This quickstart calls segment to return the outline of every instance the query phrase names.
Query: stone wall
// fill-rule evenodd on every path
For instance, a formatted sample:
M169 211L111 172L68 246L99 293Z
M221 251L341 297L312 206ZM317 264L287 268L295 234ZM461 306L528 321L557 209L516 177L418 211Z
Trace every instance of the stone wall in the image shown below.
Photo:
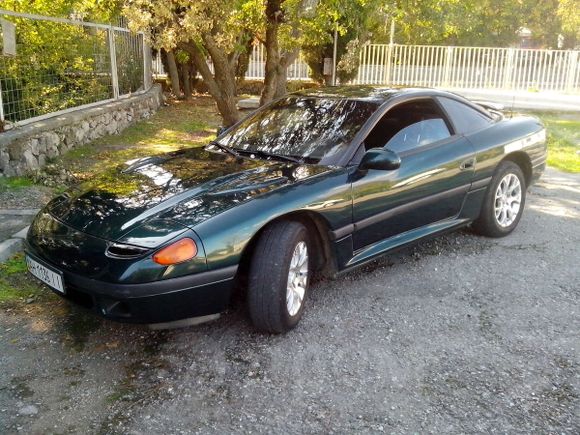
M118 133L136 121L147 118L157 111L163 101L161 86L155 85L147 92L109 103L85 109L80 109L69 113L33 123L0 133L0 176L24 175L29 171L37 169L44 166L47 160L54 159L75 147L89 142L103 136Z

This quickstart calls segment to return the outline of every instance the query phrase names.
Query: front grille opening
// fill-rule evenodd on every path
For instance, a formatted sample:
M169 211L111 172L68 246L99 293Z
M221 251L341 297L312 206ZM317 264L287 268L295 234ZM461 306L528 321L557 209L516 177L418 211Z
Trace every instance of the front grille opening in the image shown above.
M150 249L136 246L132 245L113 243L107 248L106 255L112 258L125 259L130 259L139 257L144 255L148 253Z
M99 298L98 303L100 310L102 314L107 316L121 318L127 318L131 317L131 312L129 304L127 302L121 301L105 298Z

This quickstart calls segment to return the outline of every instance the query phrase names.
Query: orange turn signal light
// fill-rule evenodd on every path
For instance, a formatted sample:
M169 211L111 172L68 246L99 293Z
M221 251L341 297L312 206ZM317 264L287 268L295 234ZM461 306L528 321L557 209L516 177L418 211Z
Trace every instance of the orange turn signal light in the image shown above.
M153 261L161 265L167 266L177 264L191 259L197 255L197 247L194 241L189 238L184 238L162 249L153 255Z

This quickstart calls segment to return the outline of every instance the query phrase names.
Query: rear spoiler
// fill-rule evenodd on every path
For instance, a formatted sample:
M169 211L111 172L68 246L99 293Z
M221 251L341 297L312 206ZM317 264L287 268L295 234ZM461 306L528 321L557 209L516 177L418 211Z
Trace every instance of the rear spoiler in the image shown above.
M498 112L502 111L506 108L503 104L490 102L486 101L473 101L472 99L472 102L484 108L489 110Z
M497 121L504 119L504 115L503 111L505 107L504 105L497 103L490 102L484 101L473 101L473 103L487 110L493 117Z

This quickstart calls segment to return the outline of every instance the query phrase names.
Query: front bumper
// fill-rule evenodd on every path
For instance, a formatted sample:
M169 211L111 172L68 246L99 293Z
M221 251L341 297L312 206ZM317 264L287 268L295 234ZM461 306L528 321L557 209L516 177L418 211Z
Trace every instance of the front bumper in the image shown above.
M535 184L540 178L543 174L546 168L546 156L544 156L532 162L532 173L530 185Z
M150 324L155 323L170 322L187 318L205 316L222 312L227 308L234 283L237 266L230 267L174 278L139 284L122 284L105 282L89 278L67 271L63 271L65 294L53 290L56 294L81 306L105 318L121 322ZM27 250L27 254L37 261L53 269L60 270L46 260Z

